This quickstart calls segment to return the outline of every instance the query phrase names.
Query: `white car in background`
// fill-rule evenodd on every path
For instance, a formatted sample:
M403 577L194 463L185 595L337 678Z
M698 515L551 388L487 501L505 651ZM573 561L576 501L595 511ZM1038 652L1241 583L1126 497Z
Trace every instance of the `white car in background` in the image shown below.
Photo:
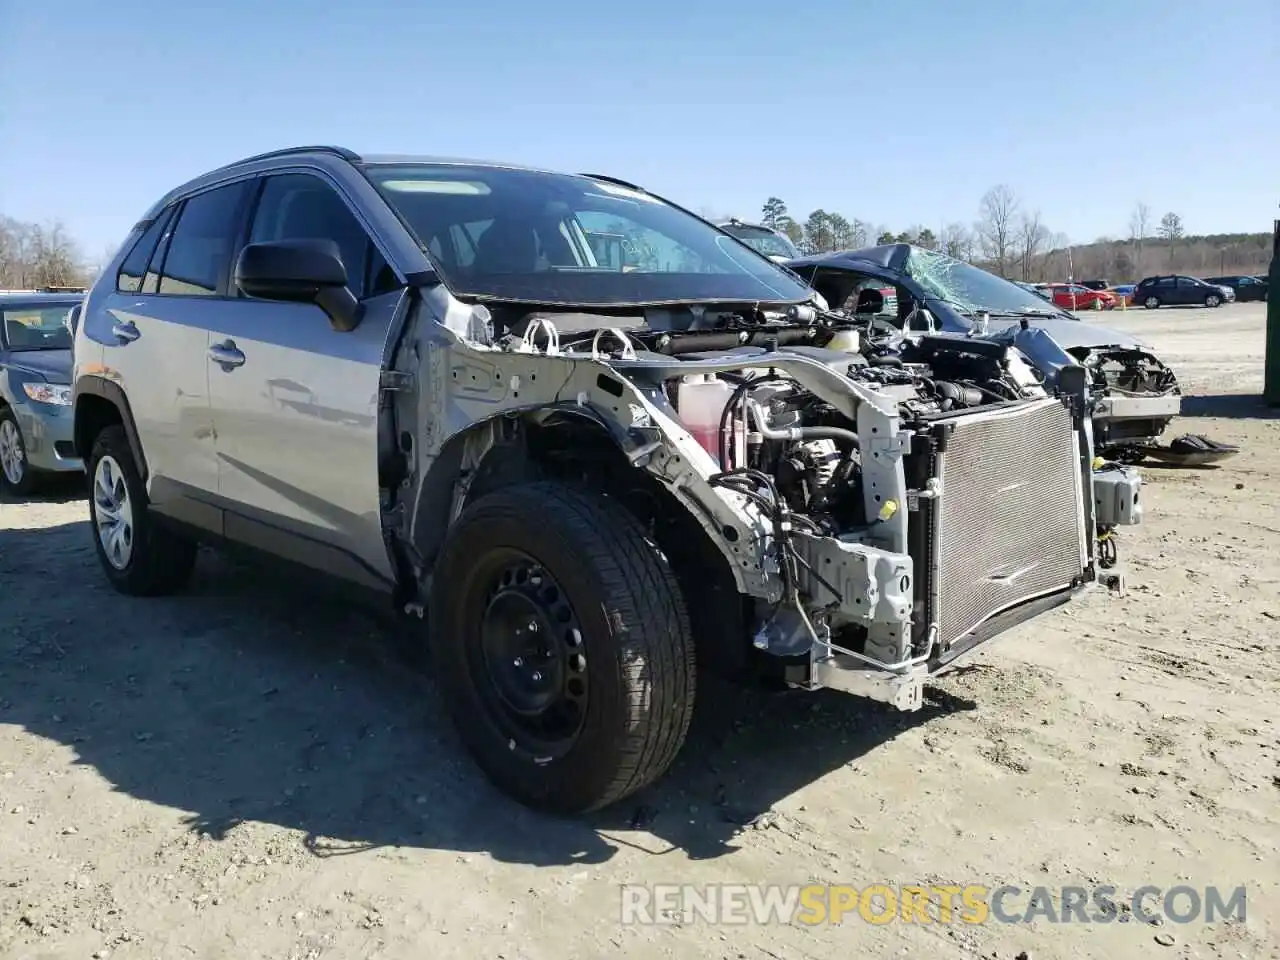
M787 236L762 224L750 223L733 218L717 224L720 229L739 239L762 254L777 262L784 262L801 256L800 251Z

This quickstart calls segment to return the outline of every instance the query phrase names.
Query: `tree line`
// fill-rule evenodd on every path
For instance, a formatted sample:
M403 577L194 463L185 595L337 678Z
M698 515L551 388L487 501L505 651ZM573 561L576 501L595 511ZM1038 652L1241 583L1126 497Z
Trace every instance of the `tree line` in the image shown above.
M47 286L87 286L99 270L86 261L79 245L60 221L52 221L44 224L20 221L0 214L0 289L36 289Z
M987 191L980 199L974 222L948 222L936 230L917 224L900 231L818 208L800 221L791 216L783 199L772 195L762 205L761 223L789 237L803 253L813 254L902 242L936 250L1010 279L1033 282L1104 278L1120 283L1159 273L1184 273L1201 276L1265 273L1271 257L1271 233L1188 235L1180 215L1170 210L1157 220L1145 202L1136 203L1129 218L1127 237L1101 237L1086 244L1073 244L1065 234L1051 230L1038 210L1026 204L1009 185L1000 184Z

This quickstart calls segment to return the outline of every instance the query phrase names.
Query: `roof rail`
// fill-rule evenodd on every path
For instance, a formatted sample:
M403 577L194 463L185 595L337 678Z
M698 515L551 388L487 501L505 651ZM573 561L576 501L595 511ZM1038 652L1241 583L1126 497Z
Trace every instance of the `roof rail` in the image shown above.
M270 151L234 161L217 168L220 170L268 159L308 153L325 153L333 155L352 163L361 161L360 155L346 148L332 145L308 145L286 148Z
M603 182L609 183L642 192L647 192L643 187L616 177L601 174L583 173L581 176Z

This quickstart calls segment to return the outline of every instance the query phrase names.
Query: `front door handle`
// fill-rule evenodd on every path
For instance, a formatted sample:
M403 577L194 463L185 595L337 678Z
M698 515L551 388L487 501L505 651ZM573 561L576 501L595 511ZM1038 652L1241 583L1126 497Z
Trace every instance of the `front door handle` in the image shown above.
M142 335L132 320L120 323L115 323L112 328L113 335L124 344L130 343L137 340Z
M222 366L224 370L229 370L243 365L246 361L246 357L236 346L233 340L228 340L220 344L216 344L210 347L208 352L210 359Z

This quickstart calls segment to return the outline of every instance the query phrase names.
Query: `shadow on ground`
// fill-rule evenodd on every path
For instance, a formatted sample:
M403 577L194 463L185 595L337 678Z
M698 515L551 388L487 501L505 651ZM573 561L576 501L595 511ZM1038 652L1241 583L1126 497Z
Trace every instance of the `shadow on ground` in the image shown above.
M0 529L0 721L67 745L120 791L147 802L191 812L190 827L218 838L243 821L263 821L302 831L316 856L354 854L384 845L487 852L499 860L539 865L604 862L624 843L711 859L732 852L734 833L802 786L878 747L902 730L968 704L934 704L911 716L838 694L768 694L706 683L690 741L667 779L619 807L575 823L537 815L498 794L463 754L427 675L406 668L400 642L421 631L386 623L367 608L339 602L303 575L202 554L193 588L181 597L134 601L111 592L98 568L86 522L33 530Z
M88 490L87 479L83 473L59 473L50 475L42 480L36 491L24 497L15 497L0 489L0 504L23 503L64 503L87 498Z
M1181 415L1187 417L1214 417L1240 419L1280 419L1280 407L1268 406L1261 395L1253 394L1215 394L1198 396L1184 396L1181 400Z

